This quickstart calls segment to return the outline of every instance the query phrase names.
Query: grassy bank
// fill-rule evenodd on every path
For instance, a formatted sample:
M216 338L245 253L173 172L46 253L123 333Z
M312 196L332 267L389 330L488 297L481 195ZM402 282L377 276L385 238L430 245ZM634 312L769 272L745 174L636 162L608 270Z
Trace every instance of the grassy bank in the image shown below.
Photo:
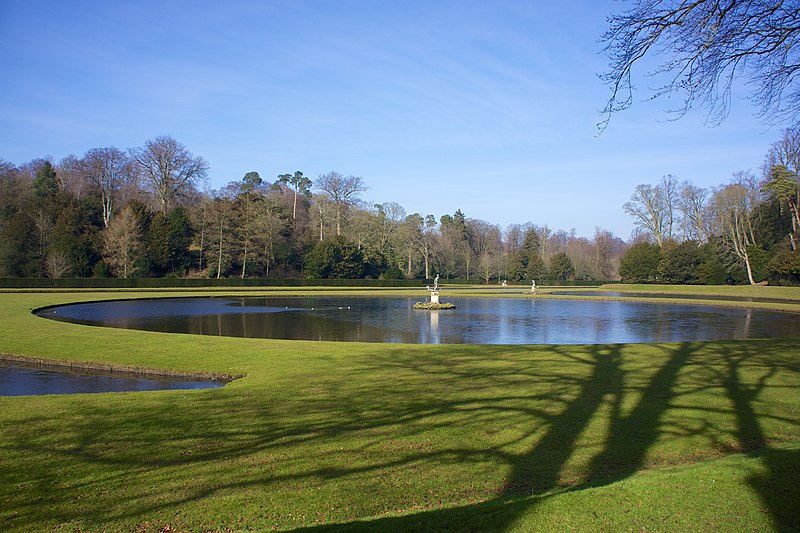
M190 336L89 327L44 320L30 314L31 309L60 302L142 296L138 293L0 293L0 352L32 357L99 362L133 367L246 375L222 389L0 398L0 522L5 530L156 531L167 526L177 530L435 530L468 531L599 530L696 531L795 530L800 520L800 358L796 338L645 345L548 346L429 346L331 343ZM320 294L311 288L283 293ZM176 296L170 291L145 296Z
M745 285L734 286L728 285L667 285L645 284L606 284L601 287L602 290L658 294L691 295L699 295L722 296L780 299L797 302L800 298L800 287L761 286Z

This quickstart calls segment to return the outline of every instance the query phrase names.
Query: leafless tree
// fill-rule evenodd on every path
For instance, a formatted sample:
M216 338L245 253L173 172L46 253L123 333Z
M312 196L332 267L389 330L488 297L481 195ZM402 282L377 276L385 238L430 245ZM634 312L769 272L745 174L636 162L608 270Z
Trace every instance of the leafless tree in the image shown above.
M103 210L103 218L104 226L108 227L112 214L115 197L130 178L133 173L131 160L125 153L115 147L93 148L85 153L83 160L83 166L85 173L97 187L100 192Z
M631 200L623 205L625 212L634 217L636 226L648 232L656 241L660 247L673 236L673 228L677 196L677 180L671 175L663 176L659 185L653 186L644 183L637 186Z
M177 199L188 194L188 190L194 188L196 182L205 178L207 173L208 165L202 157L194 156L180 143L170 136L161 136L146 142L143 147L132 150L131 154L140 169L142 177L146 185L156 196L164 214L168 213L175 204Z
M551 253L549 245L551 234L552 236L552 230L546 225L540 227L536 227L535 230L539 238L540 243L541 257L543 261L549 260Z
M683 230L683 240L695 240L699 242L704 242L708 236L708 223L706 215L706 204L709 193L707 189L696 186L687 181L681 184L678 193L678 206L681 213L681 223Z
M61 189L79 199L81 199L89 188L87 185L89 181L86 176L83 161L78 159L74 155L70 155L61 159L56 166L57 178Z
M742 172L737 172L730 184L719 189L714 192L711 200L715 223L716 231L721 237L728 251L745 266L750 284L755 284L751 264L749 249L757 243L752 223L753 213L759 201L758 192L754 177L750 173Z
M780 139L771 145L767 153L762 169L764 176L768 178L771 168L777 165L782 165L796 174L800 171L800 126L799 126L784 129Z
M270 267L275 258L275 247L280 238L280 233L281 229L285 228L287 223L278 214L279 210L275 206L270 198L266 198L264 201L259 203L255 229L260 237L263 246L264 266L265 277L268 277L270 273Z
M430 269L435 250L436 238L436 228L437 224L434 216L429 214L423 218L418 212L407 216L407 217L398 229L398 236L401 240L407 259L407 276L412 277L412 264L414 252L418 252L424 264L424 274L426 279L431 279L431 274Z
M348 209L357 198L359 193L364 192L367 188L363 182L362 178L354 176L344 176L334 171L320 176L315 185L333 204L335 211L336 236L341 235L342 223Z
M481 271L481 274L485 284L489 284L489 282L492 276L492 271L495 267L496 263L496 254L490 250L485 250L479 257L479 263Z
M209 242L207 248L207 264L216 263L216 278L220 279L223 273L229 269L233 261L234 253L233 246L236 215L232 198L223 190L215 192L213 203L209 206Z
M594 243L583 237L571 237L566 244L565 251L573 266L575 279L587 279L596 278L597 255Z
M401 205L396 202L387 202L375 206L378 214L380 226L378 233L378 244L377 249L382 252L386 251L392 236L397 230L400 225L407 215L405 210Z
M72 271L72 265L68 256L64 253L58 250L52 250L47 255L45 262L45 272L48 277L54 279L62 278L68 276Z
M26 173L17 168L13 163L0 159L0 209L10 212L17 206L22 204L31 193L30 180Z
M606 45L605 50L610 60L609 69L601 78L612 88L612 95L605 108L606 124L612 113L630 107L633 99L633 69L645 59L653 56L662 60L648 75L666 77L652 93L653 98L676 93L683 94L683 105L676 111L681 115L696 103L706 108L712 121L719 122L727 116L731 104L734 82L739 79L745 80L751 89L750 98L765 118L794 120L800 112L800 88L797 83L800 55L797 45L800 34L800 3L796 0L636 0L631 8L609 17L609 28L602 38Z
M312 195L312 211L315 222L319 230L319 239L320 241L324 240L325 232L329 225L329 213L331 209L331 202L327 196L319 195Z
M618 265L615 264L614 247L614 235L609 231L596 226L593 241L595 256L594 273L597 279L608 280L613 278L618 270Z
M125 207L109 224L103 233L103 258L117 277L127 278L135 273L135 261L139 258L143 244L142 239L142 234L136 214L130 207Z
M208 230L211 218L210 213L213 200L208 193L200 195L194 209L190 211L192 218L192 223L195 229L194 241L198 249L198 271L202 271L204 267L204 261L205 251L208 240Z
M483 220L468 218L465 223L468 239L468 243L472 253L469 255L478 258L480 268L486 284L491 276L491 271L494 267L498 272L502 269L497 266L498 258L501 258L502 233L499 227Z
M397 250L402 262L398 261L398 266L404 271L407 278L412 278L414 275L414 271L419 263L418 248L417 244L419 240L421 228L424 223L424 221L418 213L414 213L405 217L391 236L392 247Z

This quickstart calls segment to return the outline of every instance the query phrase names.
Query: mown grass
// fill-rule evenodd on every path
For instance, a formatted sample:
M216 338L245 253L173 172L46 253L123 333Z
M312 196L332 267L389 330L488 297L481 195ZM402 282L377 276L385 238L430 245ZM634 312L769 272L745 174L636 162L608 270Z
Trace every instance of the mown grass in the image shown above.
M307 529L325 531L534 531L538 530L619 531L795 531L800 518L800 356L797 337L765 340L639 345L532 346L418 346L222 338L96 328L43 320L30 314L31 309L60 302L142 296L138 293L0 294L0 352L64 360L101 362L137 367L244 374L245 378L214 390L0 398L0 526L3 530L30 531L232 530ZM320 294L307 289L282 293Z
M619 284L609 284L602 286L603 290L648 293L684 295L703 295L782 299L796 302L800 297L800 287L763 286L743 285L738 286L720 285L666 285L644 284Z

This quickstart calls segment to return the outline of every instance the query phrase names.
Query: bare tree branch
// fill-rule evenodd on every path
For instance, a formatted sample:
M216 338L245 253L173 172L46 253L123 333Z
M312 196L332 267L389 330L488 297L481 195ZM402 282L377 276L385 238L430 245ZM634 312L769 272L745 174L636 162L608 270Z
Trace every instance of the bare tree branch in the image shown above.
M710 122L718 124L726 118L730 110L734 84L739 78L749 85L749 98L760 110L759 115L770 122L795 121L800 113L800 88L796 82L800 69L800 55L797 45L800 34L800 0L636 0L632 8L620 14L609 17L609 29L601 39L606 45L605 51L610 60L609 70L600 77L610 86L612 93L603 111L605 118L599 126L604 130L613 113L631 107L633 100L633 70L645 57L658 57L663 61L647 74L651 76L667 75L667 82L652 90L651 98L683 93L683 105L675 111L679 118L695 104L707 109Z

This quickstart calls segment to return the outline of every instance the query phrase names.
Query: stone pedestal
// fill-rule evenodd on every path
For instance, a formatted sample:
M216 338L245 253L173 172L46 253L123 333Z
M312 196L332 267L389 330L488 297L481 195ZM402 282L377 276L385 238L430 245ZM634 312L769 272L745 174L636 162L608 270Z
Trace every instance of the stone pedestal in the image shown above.
M439 304L439 292L437 291L430 291L431 303L434 304Z

